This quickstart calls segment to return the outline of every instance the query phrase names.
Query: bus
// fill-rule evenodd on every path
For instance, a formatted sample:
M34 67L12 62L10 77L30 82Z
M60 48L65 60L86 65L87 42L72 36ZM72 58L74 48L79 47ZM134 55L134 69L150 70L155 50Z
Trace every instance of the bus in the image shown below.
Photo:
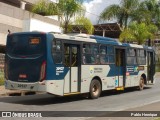
M12 90L38 91L44 92L55 95L62 96L78 94L88 94L89 98L95 99L100 96L102 91L111 90L123 90L130 87L136 87L143 91L144 86L150 84L154 84L155 64L155 53L153 48L151 47L133 44L122 43L115 39L110 38L91 35L87 35L79 34L71 35L51 33L35 32L21 32L19 33L12 33L7 36L6 50L5 61L5 88Z

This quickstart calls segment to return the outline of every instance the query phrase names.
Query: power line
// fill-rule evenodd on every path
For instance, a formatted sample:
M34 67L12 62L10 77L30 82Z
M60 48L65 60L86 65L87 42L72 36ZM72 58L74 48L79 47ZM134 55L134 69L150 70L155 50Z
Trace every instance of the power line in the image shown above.
M94 13L89 12L85 10L85 12L86 12L95 16L100 17L100 16Z

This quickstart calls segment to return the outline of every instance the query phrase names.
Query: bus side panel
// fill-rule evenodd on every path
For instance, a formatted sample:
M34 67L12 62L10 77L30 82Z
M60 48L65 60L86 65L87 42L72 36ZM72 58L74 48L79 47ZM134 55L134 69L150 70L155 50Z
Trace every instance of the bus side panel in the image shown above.
M142 74L145 74L147 77L147 67L143 65L141 65L137 66L127 66L127 73L126 82L126 86L124 87L130 87L139 86L140 79ZM145 68L141 70L138 70L138 68L139 66L143 67Z
M108 72L109 74L110 68L108 65L82 65L82 79L81 84L82 82L81 87L81 93L89 92L89 90L90 84L92 79L97 76L98 77L101 79L102 85L102 90L116 89L115 88L115 77L114 75L109 77L107 77Z
M47 37L47 41L48 39L47 44L47 67L46 82L46 92L48 92L52 94L59 95L63 95L64 93L64 79L69 70L68 68L64 67L64 65L62 64L55 64L54 61L52 54L52 40L54 40L53 36L49 34Z

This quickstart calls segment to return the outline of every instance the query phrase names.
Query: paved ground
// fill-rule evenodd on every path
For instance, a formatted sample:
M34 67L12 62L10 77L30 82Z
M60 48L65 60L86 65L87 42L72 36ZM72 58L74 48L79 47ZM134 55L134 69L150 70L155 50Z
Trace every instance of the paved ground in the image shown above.
M53 111L60 111L64 110L69 111L88 111L92 110L95 111L99 110L106 111L151 111L160 111L160 81L160 73L156 74L156 84L152 87L148 87L143 91L133 90L129 90L125 91L122 93L109 93L107 92L103 94L100 98L95 100L91 100L80 98L71 97L59 98L54 98L53 96L49 95L37 95L29 96L9 97L5 97L1 96L0 99L0 111L8 111L12 110L23 111L31 111L29 110L35 111L39 110L40 111L48 111L46 110ZM59 120L64 120L62 119L69 120L83 120L85 119L94 120L123 120L153 120L156 118L146 117L148 118L142 117L126 117L122 118L118 117L105 117L93 118L87 117L77 118L71 117L73 118L61 118L59 117L54 119ZM53 120L53 118L47 118L47 120L49 119ZM106 116L104 113L102 116ZM119 113L115 113L113 114L117 114ZM4 89L1 90L5 91ZM17 118L14 119L17 120Z

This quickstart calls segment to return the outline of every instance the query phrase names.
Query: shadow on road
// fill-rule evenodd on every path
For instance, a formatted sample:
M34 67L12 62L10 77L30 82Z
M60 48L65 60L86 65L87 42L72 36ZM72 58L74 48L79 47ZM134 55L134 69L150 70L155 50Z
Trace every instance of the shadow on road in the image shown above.
M44 105L55 104L59 104L73 102L85 100L90 100L85 97L83 97L79 95L71 96L61 97L57 97L53 95L47 94L39 94L35 95L21 96L4 97L0 98L0 102L9 103L19 104L28 105ZM123 91L119 91L111 90L102 92L101 97L105 97L110 96L121 94L127 94L131 92L138 92L136 91L142 92L135 88L128 88ZM145 90L149 89L152 87L145 87L144 91Z

